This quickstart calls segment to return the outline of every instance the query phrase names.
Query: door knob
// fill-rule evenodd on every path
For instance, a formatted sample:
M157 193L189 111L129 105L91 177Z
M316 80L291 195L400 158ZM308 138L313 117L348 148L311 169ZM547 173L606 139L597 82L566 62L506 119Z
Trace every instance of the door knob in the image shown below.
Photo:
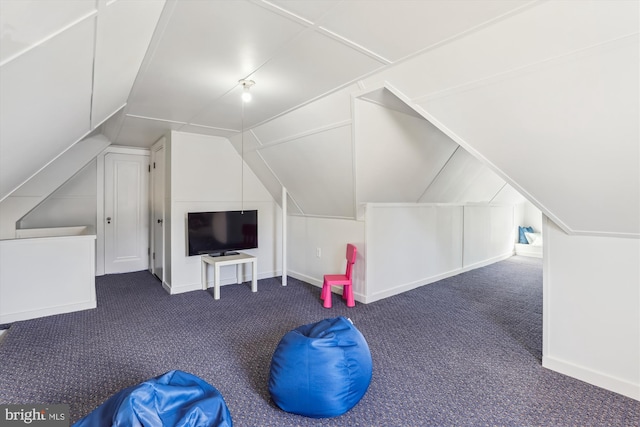
M163 222L163 220L161 219L157 219L157 223L160 224L164 223Z
M108 224L112 223L111 222L111 217L107 217L106 219Z

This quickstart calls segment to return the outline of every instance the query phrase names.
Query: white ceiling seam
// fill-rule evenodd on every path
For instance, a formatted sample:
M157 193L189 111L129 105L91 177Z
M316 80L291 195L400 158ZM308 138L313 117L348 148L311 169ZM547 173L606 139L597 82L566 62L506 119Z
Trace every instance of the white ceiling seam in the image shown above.
M256 133L255 133L253 129L250 129L249 132L257 142L259 146L264 146L264 145L261 140Z
M288 109L261 122L259 122L251 126L251 128L255 128L259 127L284 116L294 111L304 107L315 102L324 98L332 94L340 91L346 88L355 83L356 83L357 79L354 79L338 87L327 92L317 96L295 106ZM365 76L360 77L365 77L379 72L379 70L373 70Z
M376 91L383 90L387 90L394 96L404 103L408 108L414 111L417 115L426 120L426 119L417 108L418 104L411 98L404 93L388 80L383 80L370 87L359 92L353 94L354 97L359 98L365 97L366 95Z
M297 134L291 135L272 141L261 143L262 147L258 148L258 149L266 148L297 140L305 137L317 134L336 129L343 127L352 125L352 119L346 120L330 124L316 128L303 132Z
M100 19L98 19L100 11L103 10L103 2L97 0L98 10L98 14L95 19L95 23L93 29L93 53L91 71L91 89L89 101L89 129L94 129L93 124L93 116L95 107L94 104L94 100L96 80L96 64L97 60L98 40L98 27L100 24Z
M238 129L232 129L217 127L209 126L205 125L201 125L193 123L184 123L183 126L190 126L215 130L218 130L228 132L239 133L242 131Z
M424 190L416 202L417 203L421 203L420 201L424 198L429 189L442 173L443 171L451 161L454 156L459 149L461 148L459 144L451 154L447 160L434 177Z
M592 51L601 49L612 44L623 43L629 39L637 36L640 32L634 32L629 34L578 49L558 55L523 65L472 81L426 94L416 96L412 100L412 102L419 105L427 102L463 92L479 87L492 84L537 70L570 60L581 56L590 55Z
M154 121L170 123L180 125L191 125L190 123L186 122L171 120L156 118L152 117L148 117L137 115L125 113L125 116L140 119Z
M143 78L147 71L158 47L172 15L178 0L166 0L163 8L144 56L138 72L135 78L129 94L128 100L133 98L139 85L138 86L139 81ZM120 136L129 108L129 104L125 108L123 118L118 125L118 127L114 138L114 142L119 141Z
M71 23L56 31L50 34L42 39L20 51L12 55L5 59L0 62L0 67L1 67L10 62L36 48L44 44L64 32L82 22L95 16L99 13L97 9L79 18Z
M442 46L463 38L501 21L523 12L530 8L535 6L540 3L545 2L550 0L532 0L530 2L497 16L482 23L446 38L442 39L435 43L424 47L401 58L394 60L390 66L402 65L401 64L425 53L429 51L434 50Z
M502 190L509 184L505 182L504 184L489 201L489 204L492 204L494 200L502 191Z
M384 65L389 65L393 63L392 61L375 52L340 35L321 26L318 28L320 33L326 34L335 40L340 42L346 46L350 47L378 61Z
M284 184L281 181L279 177L273 170L269 164L258 150L256 150L255 153L260 159L264 164L265 168L266 167L282 188L285 188ZM287 191L287 195L301 214L304 215L304 211L299 205L295 199L292 194ZM277 199L275 194L273 195L274 199Z
M252 3L262 7L269 11L274 12L286 18L293 19L297 22L304 25L311 27L317 24L305 18L283 8L273 3L266 0L251 0Z
M310 214L298 213L292 212L287 215L295 216L299 216L301 217L303 216L307 218L330 219L348 220L357 221L363 221L361 220L356 218L356 216L346 216L332 215Z
M351 142L350 146L352 165L351 164L352 175L353 213L353 219L358 220L361 216L359 211L358 194L358 174L357 151L356 142L357 144L356 120L355 113L355 101L352 96L350 102L351 122L352 120L351 129Z
M110 119L115 116L118 112L122 111L126 106L126 102L123 104L109 115L100 122L96 124L93 129L94 131L99 128L104 124ZM107 136L103 134L105 137Z

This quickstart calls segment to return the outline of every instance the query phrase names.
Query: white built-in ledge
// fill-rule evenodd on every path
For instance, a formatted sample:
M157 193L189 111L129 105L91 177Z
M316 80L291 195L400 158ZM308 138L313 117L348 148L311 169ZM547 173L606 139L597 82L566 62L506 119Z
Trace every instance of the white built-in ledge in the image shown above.
M0 259L2 263L0 270L0 324L87 309L96 308L95 277L95 250L96 234L90 234L87 226L73 227L16 230L17 239L0 240Z

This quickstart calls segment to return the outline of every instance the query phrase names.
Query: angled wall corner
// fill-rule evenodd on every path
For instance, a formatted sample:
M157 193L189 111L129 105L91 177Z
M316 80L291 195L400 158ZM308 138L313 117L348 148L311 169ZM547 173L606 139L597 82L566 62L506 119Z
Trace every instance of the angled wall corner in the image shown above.
M261 155L295 202L304 213L310 215L349 218L354 218L353 162L351 126L343 126L306 136L284 143L276 144L265 147L260 150Z
M469 153L419 113L419 109L407 97L391 86L385 83L355 96L355 128L357 203L464 203L491 203L506 183L488 167Z
M355 150L356 198L358 204L375 202L386 203L406 203L417 202L425 190L436 177L458 146L427 121L418 116L397 98L389 95L386 100L396 100L391 105L381 102L373 102L368 99L355 99Z
M77 141L90 132L90 108L92 85L94 18L88 18L52 38L36 46L0 67L0 108L2 115L0 126L0 200L2 200Z
M111 143L107 138L99 134L83 140L77 143L58 157L16 190L11 195L0 202L0 238L5 239L15 238L16 222L39 205L89 163Z

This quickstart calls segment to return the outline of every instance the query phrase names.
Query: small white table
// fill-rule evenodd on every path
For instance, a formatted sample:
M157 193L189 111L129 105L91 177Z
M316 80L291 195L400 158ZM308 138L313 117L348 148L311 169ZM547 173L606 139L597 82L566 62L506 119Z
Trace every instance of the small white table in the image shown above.
M207 255L201 256L202 265L201 268L201 282L203 290L207 290L208 285L207 278L207 264L213 265L214 269L214 299L216 300L220 299L220 267L227 265L236 265L236 275L237 283L241 283L245 280L240 280L242 264L251 263L252 265L252 283L251 288L252 292L257 292L257 257L242 253L236 255L218 256L215 257ZM244 275L242 275L242 279L244 279Z

